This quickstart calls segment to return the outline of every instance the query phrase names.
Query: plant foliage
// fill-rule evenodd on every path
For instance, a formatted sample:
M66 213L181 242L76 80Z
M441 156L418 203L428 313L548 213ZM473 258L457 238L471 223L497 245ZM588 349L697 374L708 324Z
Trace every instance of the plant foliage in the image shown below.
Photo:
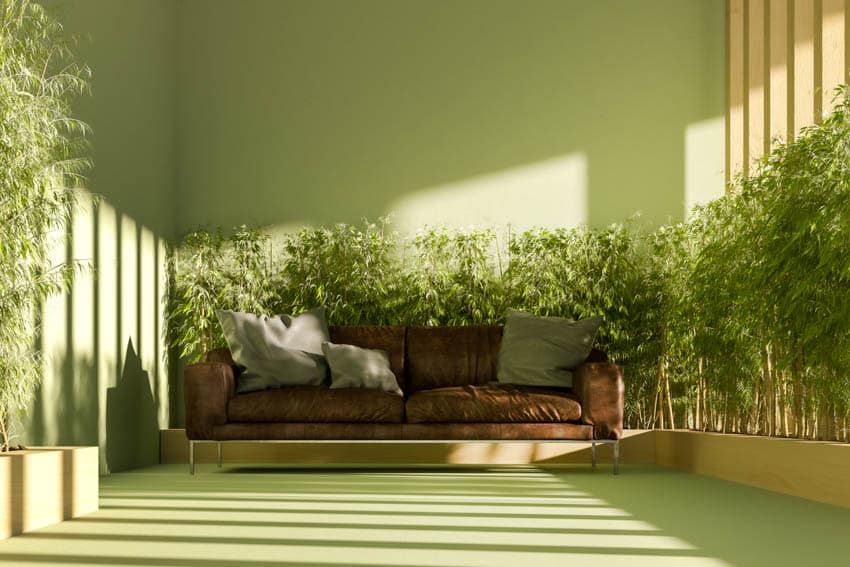
M221 339L212 314L216 306L272 312L293 312L324 305L331 324L479 325L500 324L509 306L539 314L579 318L597 315L604 319L597 342L613 360L626 366L626 416L629 427L688 427L704 430L847 440L850 405L850 131L850 103L844 89L837 96L835 110L819 124L803 130L794 141L779 143L748 177L735 178L727 195L693 210L688 221L647 231L620 224L605 228L533 229L518 234L490 229L425 228L408 240L389 232L387 221L304 230L288 236L274 254L263 233L240 227L226 243L204 230L188 236L183 249L196 261L181 262L173 311L177 341L188 359L196 360Z
M87 69L76 65L65 41L61 25L47 15L40 5L24 0L4 0L0 5L0 451L9 449L11 420L27 410L42 375L39 357L34 347L38 307L47 296L65 288L73 277L74 266L51 265L48 256L52 234L64 227L70 216L74 199L74 189L87 162L78 158L87 127L71 117L70 99L86 89Z

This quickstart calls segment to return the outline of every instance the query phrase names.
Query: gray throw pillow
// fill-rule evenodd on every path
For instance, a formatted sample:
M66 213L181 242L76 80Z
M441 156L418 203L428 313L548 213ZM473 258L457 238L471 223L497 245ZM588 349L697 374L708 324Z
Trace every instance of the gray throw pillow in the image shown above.
M237 382L237 391L241 393L293 385L321 385L327 381L328 367L322 349L322 343L330 339L323 308L304 312L294 317L289 315L269 316L223 310L216 312L235 362L246 369Z
M370 349L349 345L324 342L322 348L331 371L331 388L361 388L378 389L401 396L403 394L391 369L389 356L387 352L379 349Z
M572 370L587 359L602 319L596 317L575 321L563 318L535 316L515 310L509 310L504 330L499 356L497 379L499 383L534 386L572 387Z

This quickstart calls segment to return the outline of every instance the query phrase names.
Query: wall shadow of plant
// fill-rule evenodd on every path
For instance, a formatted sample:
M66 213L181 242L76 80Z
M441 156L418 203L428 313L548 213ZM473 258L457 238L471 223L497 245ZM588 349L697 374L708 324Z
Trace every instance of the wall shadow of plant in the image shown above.
M128 340L124 366L116 386L107 389L106 422L106 458L110 473L139 467L158 461L158 433L157 412L148 372L144 368L131 340Z

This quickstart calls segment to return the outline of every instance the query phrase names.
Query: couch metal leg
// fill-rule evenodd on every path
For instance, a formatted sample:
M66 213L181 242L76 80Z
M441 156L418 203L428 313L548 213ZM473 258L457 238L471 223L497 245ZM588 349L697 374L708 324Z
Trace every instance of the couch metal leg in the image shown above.
M218 441L217 446L217 467L220 468L222 467L222 443Z
M595 469L597 465L597 461L596 446L595 442L591 442L591 448L592 468L594 468Z
M190 475L194 475L195 468L194 463L194 449L195 441L191 440L189 442L189 469Z
M614 442L613 451L613 469L614 475L619 475L619 440Z

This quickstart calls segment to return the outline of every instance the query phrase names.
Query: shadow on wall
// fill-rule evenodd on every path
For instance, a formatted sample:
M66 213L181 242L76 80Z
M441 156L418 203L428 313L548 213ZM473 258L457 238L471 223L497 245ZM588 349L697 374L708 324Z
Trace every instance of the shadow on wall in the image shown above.
M92 445L100 447L100 473L158 463L158 428L167 426L169 418L168 355L165 344L164 304L162 300L167 290L165 241L104 200L97 201L81 194L72 224L52 249L51 263L82 261L93 268L79 275L68 293L50 297L41 310L40 335L35 347L44 355L44 378L38 389L28 418L24 420L23 443L31 445Z
M58 404L46 401L49 396L43 381L37 388L31 412L31 417L25 422L27 426L25 431L26 445L98 445L98 407L97 370L91 357L65 354L57 366L61 371L56 385L62 394L62 403ZM55 414L50 420L44 417L50 412L48 404Z
M157 412L149 375L144 369L131 340L127 344L124 367L115 387L108 388L106 410L106 458L110 473L148 465L158 461L158 448L159 426L157 420Z

